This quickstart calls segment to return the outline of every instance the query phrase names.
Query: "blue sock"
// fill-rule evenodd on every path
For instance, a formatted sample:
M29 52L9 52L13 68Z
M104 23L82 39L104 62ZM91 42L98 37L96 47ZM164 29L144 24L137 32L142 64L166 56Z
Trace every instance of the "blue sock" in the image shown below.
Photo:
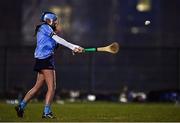
M24 100L20 102L20 108L23 109L26 107L27 104Z
M51 112L50 105L45 105L44 109L44 113L47 114L49 114Z

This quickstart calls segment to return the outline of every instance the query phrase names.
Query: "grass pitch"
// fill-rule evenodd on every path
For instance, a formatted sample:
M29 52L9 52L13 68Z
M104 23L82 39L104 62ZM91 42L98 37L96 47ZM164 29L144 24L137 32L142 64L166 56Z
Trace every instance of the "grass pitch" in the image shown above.
M82 122L80 121L89 122L108 122L106 121L115 122L128 122L132 121L139 122L143 121L146 122L150 121L153 122L164 122L168 121L172 122L176 121L180 121L180 105L171 104L167 104L159 103L161 104L149 103L132 103L126 104L107 102L91 102L93 103L87 102L71 103L59 104L55 104L55 102L52 106L52 109L57 118L55 119L42 119L41 117L43 108L43 104L42 102L38 103L29 103L25 111L25 117L23 118L18 118L14 109L14 105L10 105L2 102L0 104L0 121L17 121L25 122L23 121L48 122L52 122L50 121L57 122L55 121L62 122Z

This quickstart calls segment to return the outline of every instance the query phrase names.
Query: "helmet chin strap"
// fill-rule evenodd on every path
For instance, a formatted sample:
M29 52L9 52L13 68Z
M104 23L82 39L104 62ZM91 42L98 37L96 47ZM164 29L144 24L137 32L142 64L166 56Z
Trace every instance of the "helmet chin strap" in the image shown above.
M50 20L49 26L50 25L54 31L56 30L56 26L53 24L53 20Z

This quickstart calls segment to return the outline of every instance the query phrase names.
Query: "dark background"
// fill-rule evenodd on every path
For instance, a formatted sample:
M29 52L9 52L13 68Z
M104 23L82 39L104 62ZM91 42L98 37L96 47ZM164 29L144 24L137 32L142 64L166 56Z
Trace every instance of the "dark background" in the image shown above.
M148 92L164 90L179 90L180 88L179 72L180 68L179 64L180 52L180 13L180 0L146 0L151 2L151 10L144 12L140 12L135 8L141 0L58 0L54 1L46 0L19 0L15 1L11 0L0 1L0 92L4 94L4 93L15 90L22 90L25 92L32 87L35 82L36 74L33 70L34 61L33 57L36 41L33 35L35 27L39 22L39 18L43 10L52 10L54 7L61 8L61 12L58 14L64 27L60 35L68 41L78 44L84 47L105 46L115 41L119 43L121 47L119 53L115 55L104 53L92 53L80 54L73 56L69 49L61 47L57 50L56 57L57 87L57 92L76 90L89 93L119 93L124 86L128 86L129 90ZM143 25L146 20L150 20L151 24L147 26Z

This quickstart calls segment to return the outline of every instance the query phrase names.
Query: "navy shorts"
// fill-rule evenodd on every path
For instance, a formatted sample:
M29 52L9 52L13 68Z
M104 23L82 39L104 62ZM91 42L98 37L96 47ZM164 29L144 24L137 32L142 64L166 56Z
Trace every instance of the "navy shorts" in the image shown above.
M49 58L42 59L38 59L36 58L35 60L34 71L40 72L41 70L46 69L50 69L54 70L55 69L54 56L53 55L51 56L47 57Z

